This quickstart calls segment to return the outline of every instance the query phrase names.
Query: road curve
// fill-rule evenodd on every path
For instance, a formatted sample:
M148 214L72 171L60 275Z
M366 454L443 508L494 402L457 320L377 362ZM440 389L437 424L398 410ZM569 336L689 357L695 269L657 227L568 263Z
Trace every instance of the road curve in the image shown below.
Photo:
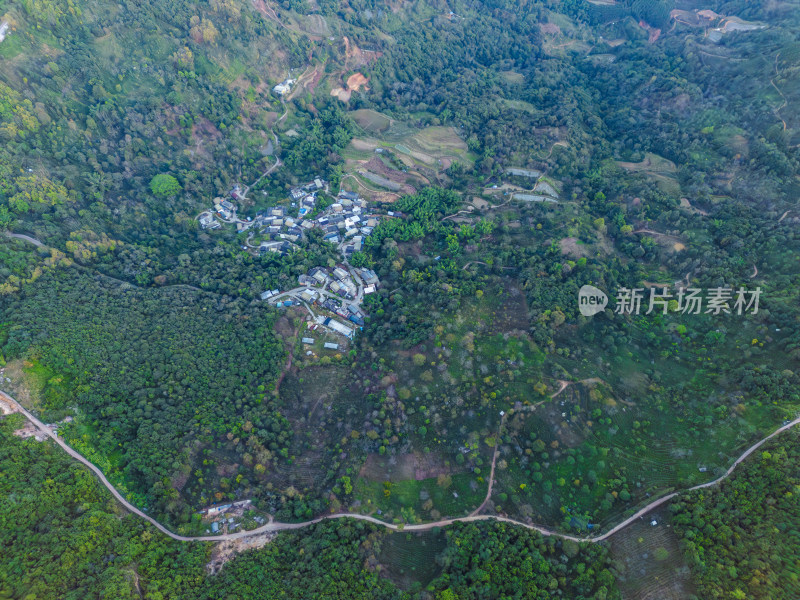
M554 536L580 543L595 543L602 542L644 515L682 493L713 486L730 476L737 466L770 439L799 424L800 417L784 425L746 450L722 476L709 482L695 486L684 491L674 492L653 501L605 533L597 536L581 537L557 532L540 525L525 523L508 517L487 515L472 515L426 523L409 525L388 523L368 515L352 513L340 513L323 516L308 521L297 523L285 523L272 521L256 529L214 536L183 536L173 532L126 500L107 479L101 470L68 445L56 435L43 423L22 406L12 397L0 390L0 395L71 456L89 468L112 494L126 509L147 521L167 536L178 541L198 541L219 542L239 539L264 533L299 529L328 520L348 518L369 522L396 531L425 531L450 525L459 522L471 522L492 520L511 524L536 531L545 536Z
M18 239L29 242L37 247L42 247L45 245L40 241L33 237L23 234L12 233L7 231L5 234L8 238Z

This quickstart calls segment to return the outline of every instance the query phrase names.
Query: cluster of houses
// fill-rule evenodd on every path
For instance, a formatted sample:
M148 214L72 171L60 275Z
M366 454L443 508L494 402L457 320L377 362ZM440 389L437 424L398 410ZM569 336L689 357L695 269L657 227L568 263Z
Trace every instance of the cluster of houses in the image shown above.
M316 196L317 192L325 188L326 182L318 178L306 185L294 188L290 192L293 207L299 205L297 217L289 216L286 206L277 206L258 213L250 226L260 229L265 238L261 243L259 250L261 253L274 252L285 254L291 249L292 245L303 237L303 232L314 227L313 221L307 220L306 216L313 212L317 201Z
M244 198L244 194L239 184L236 184L230 192L230 199L219 197L214 198L213 203L213 209L205 212L200 215L199 220L200 224L203 229L219 229L221 225L217 218L227 222L237 222L237 205L230 200L240 201Z
M209 533L230 532L240 526L239 520L245 510L249 509L252 504L250 499L208 507L198 512L205 519L214 519L210 524Z
M350 300L356 297L358 290L357 284L346 269L339 266L332 269L321 267L312 268L307 274L298 276L300 285L308 285L323 288L343 298Z
M356 304L349 303L338 301L331 298L328 298L321 303L321 306L343 318L347 319L362 328L364 324L364 314Z
M367 202L359 197L356 192L339 192L337 201L315 219L315 225L324 231L324 239L333 243L340 245L343 253L346 257L362 249L364 238L370 235L379 222L377 215L370 214L367 209Z
M366 315L361 307L364 295L374 293L379 283L379 278L373 270L365 268L353 268L346 263L331 268L325 267L315 267L298 278L300 286L290 291L281 293L277 290L267 290L261 294L261 298L274 303L279 307L305 304L314 318L314 327L320 326L351 339L356 331L353 326L364 327ZM327 311L317 316L310 306ZM336 317L343 318L345 322L338 321Z

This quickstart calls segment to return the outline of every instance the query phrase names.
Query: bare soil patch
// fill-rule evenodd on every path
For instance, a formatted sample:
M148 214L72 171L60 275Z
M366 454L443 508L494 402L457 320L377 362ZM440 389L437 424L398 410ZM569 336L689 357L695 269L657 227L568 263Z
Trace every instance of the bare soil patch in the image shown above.
M572 237L568 237L560 240L559 243L560 248L563 255L579 258L585 257L589 255L589 253L585 245L578 244L579 239Z
M412 453L389 457L370 453L360 471L359 476L376 481L400 481L413 479L419 481L453 473L453 468L446 466L441 457L433 453L427 455L419 453Z
M392 480L397 481L414 479L416 470L416 459L414 454L408 454L393 456L383 456L376 454L369 454L365 462L360 471L359 476L376 481L383 481Z
M367 85L368 79L364 75L358 72L349 77L346 82L347 88L353 91L358 91L362 87L368 89Z
M354 138L351 142L352 147L356 150L367 151L374 151L379 145L377 142L365 140L364 139Z
M207 571L211 574L217 573L225 563L239 553L249 550L261 548L272 540L278 533L270 532L243 538L221 542L213 545L209 562L206 566Z

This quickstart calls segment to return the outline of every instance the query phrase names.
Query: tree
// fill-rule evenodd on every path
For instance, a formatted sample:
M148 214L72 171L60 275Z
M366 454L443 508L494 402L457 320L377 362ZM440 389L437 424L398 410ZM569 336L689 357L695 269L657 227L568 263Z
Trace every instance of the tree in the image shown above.
M153 177L150 183L150 188L154 195L160 198L167 198L176 195L182 189L180 184L176 178L168 174L158 174Z

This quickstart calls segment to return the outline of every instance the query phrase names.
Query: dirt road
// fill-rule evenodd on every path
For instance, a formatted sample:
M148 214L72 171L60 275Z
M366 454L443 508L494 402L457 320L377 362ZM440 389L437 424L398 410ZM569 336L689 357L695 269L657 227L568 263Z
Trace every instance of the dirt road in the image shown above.
M9 232L5 232L6 237L18 239L26 241L38 247L42 247L45 245L38 240L30 236L22 234L18 234Z
M539 525L526 523L502 516L482 515L472 514L468 516L410 525L387 523L371 516L353 513L340 513L323 516L300 523L284 523L272 521L256 529L214 536L202 536L190 537L174 533L126 500L110 483L98 468L64 442L45 425L6 393L0 392L0 396L17 411L26 416L33 424L71 456L89 468L112 494L126 509L147 521L167 536L178 541L200 541L219 542L253 536L269 532L299 529L331 519L350 518L369 522L396 531L425 531L450 525L456 522L470 522L492 520L508 523L536 531L545 536L555 536L577 542L595 543L604 541L644 515L684 492L674 492L653 501L605 533L597 536L582 537L561 533ZM730 476L737 466L770 439L799 424L800 416L756 443L746 450L723 475L712 481L692 487L684 491L691 491L713 486ZM487 499L491 496L491 487L497 451L496 447ZM505 414L501 420L501 429L505 419Z

